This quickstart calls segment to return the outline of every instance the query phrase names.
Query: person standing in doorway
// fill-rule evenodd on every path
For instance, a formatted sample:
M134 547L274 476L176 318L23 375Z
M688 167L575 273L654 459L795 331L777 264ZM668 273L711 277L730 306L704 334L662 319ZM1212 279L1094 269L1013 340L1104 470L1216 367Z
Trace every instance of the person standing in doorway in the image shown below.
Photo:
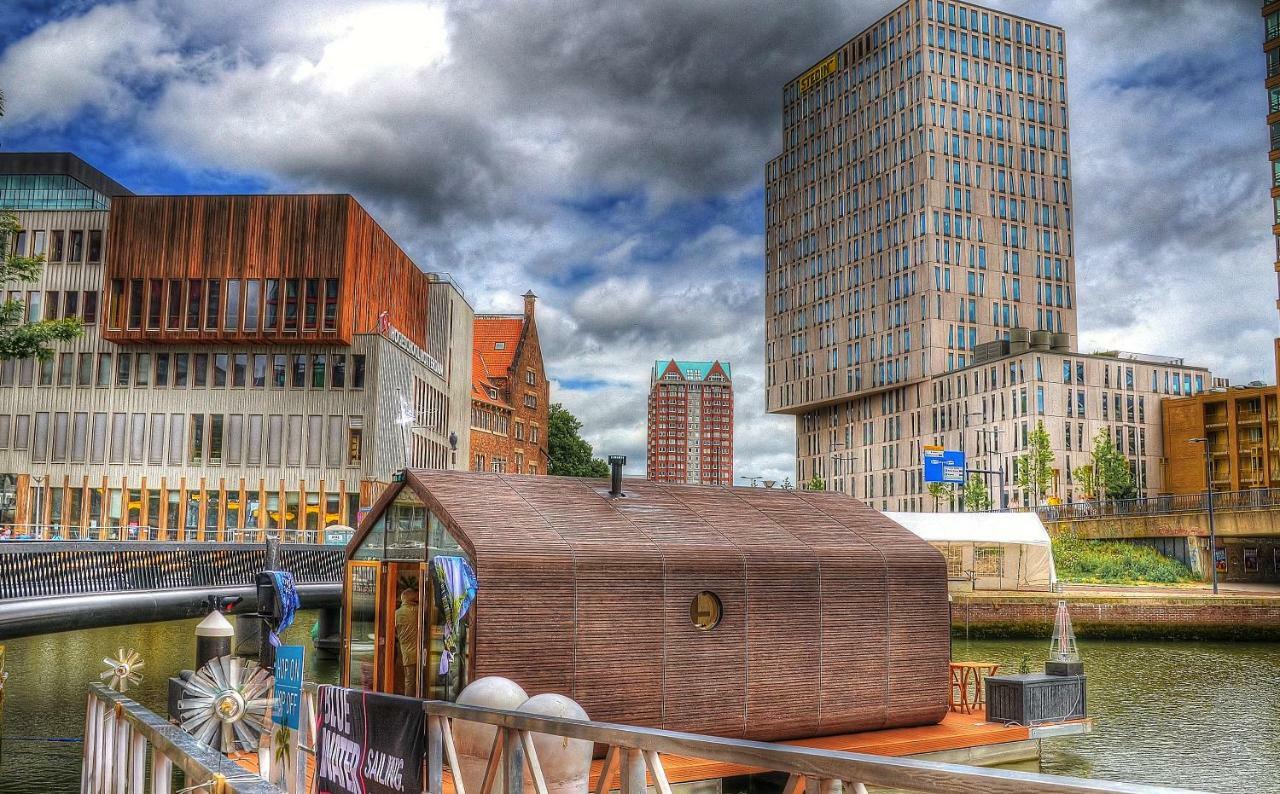
M400 605L395 614L395 625L397 641L399 646L404 675L403 694L413 697L417 697L419 629L419 595L417 589L404 589L400 595Z

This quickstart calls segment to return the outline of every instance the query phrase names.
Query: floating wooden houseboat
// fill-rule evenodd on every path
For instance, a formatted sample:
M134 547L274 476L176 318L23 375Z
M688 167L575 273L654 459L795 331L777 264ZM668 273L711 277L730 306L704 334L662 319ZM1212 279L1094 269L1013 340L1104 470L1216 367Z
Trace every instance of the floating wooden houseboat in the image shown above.
M594 719L733 737L775 740L938 723L947 712L949 633L946 566L940 552L862 503L842 494L771 489L676 486L640 480L613 481L407 469L382 495L347 547L343 683L378 691L452 700L469 680L490 675L509 677L530 693L557 692L577 700ZM436 558L465 558L479 583L476 598L460 628L453 629L437 595ZM441 664L448 645L457 653Z

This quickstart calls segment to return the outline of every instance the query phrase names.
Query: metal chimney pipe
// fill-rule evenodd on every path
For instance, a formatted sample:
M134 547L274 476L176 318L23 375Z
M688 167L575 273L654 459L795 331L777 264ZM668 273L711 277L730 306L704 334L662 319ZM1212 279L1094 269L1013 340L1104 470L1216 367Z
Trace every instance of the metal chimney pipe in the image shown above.
M610 497L619 497L624 495L622 489L622 478L623 468L626 462L626 457L622 455L612 455L608 457L608 462L611 469L611 478Z

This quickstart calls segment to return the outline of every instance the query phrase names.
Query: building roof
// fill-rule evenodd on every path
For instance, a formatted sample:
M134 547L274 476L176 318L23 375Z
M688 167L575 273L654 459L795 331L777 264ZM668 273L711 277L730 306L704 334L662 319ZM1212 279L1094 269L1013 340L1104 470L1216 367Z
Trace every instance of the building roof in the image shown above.
M520 315L477 315L474 322L474 347L482 356L491 374L495 377L504 377L512 364L524 327L524 318Z
M510 408L509 403L505 400L503 388L495 382L490 370L486 363L485 359L478 350L472 349L472 399L501 407Z
M655 361L653 375L656 379L673 364L678 368L682 377L689 379L705 380L715 365L719 364L727 379L732 379L729 362L711 361L686 361L670 359ZM689 372L697 372L696 378L691 378Z

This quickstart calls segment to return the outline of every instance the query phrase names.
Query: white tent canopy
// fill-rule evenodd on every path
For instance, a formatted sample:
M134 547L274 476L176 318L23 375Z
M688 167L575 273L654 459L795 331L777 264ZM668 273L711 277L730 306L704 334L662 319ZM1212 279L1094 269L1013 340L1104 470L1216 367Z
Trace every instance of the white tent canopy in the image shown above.
M938 547L956 546L968 550L964 557L968 564L960 563L965 576L972 575L983 584L1022 589L1049 589L1056 581L1050 536L1035 512L1003 513L921 513L886 512L886 516L924 540ZM975 552L979 548L998 547L1002 550L997 571L974 562Z

